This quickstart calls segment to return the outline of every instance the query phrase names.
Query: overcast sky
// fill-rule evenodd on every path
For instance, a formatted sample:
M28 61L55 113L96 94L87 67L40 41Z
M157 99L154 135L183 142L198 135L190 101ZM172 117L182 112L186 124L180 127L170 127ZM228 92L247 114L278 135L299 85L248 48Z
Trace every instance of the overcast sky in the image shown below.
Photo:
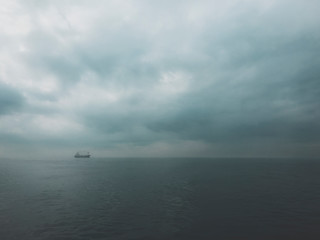
M196 1L164 0L160 1L142 0L54 0L0 0L0 157L72 156L76 150L89 150L94 156L151 157L183 157L187 156L218 157L272 157L318 157L320 153L320 0L210 0Z

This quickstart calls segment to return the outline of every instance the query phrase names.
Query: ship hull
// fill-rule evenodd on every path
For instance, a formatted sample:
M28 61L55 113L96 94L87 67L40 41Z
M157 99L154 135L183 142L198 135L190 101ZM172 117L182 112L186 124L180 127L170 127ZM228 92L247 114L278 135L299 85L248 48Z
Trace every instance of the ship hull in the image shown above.
M77 156L73 156L76 158L90 158L90 155L79 155Z

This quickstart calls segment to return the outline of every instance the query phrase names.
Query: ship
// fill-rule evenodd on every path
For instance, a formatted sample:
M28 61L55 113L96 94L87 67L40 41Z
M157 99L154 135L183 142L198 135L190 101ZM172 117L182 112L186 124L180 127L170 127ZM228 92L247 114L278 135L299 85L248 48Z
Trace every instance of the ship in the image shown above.
M76 158L90 158L90 156L91 156L89 152L78 152L73 156Z

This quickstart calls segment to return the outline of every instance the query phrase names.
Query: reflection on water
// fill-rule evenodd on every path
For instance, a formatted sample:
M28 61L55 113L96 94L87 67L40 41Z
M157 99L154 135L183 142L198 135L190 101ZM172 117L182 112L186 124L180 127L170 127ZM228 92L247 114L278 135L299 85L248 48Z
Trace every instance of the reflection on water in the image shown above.
M314 160L204 159L85 159L78 160L70 159L57 161L38 161L0 160L0 239L214 239L302 239L318 239L320 235L318 228L320 221L320 180L319 175L320 163Z

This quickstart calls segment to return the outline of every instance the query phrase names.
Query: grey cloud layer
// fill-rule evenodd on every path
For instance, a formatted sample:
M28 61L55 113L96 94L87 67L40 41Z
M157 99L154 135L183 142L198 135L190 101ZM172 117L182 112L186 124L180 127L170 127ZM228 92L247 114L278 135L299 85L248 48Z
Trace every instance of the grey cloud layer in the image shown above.
M66 143L100 147L111 147L115 144L146 146L159 142L186 141L198 141L209 145L220 144L227 149L228 145L260 143L265 145L277 143L298 144L302 149L307 144L319 145L320 132L319 113L320 93L320 52L318 24L320 20L317 14L320 5L316 0L305 3L298 1L259 2L255 1L232 1L228 4L221 1L185 2L163 2L151 5L148 1L139 1L133 6L129 1L111 2L104 6L98 1L89 2L83 1L66 3L59 1L54 4L47 2L40 5L30 4L22 8L28 10L33 23L31 31L19 39L28 50L17 57L40 84L45 84L48 76L53 77L57 86L55 91L26 90L0 85L0 115L9 114L14 110L37 115L37 111L53 116L60 114L82 126L87 140L75 140L72 136L65 134L43 137L43 141L50 143L62 141ZM45 16L38 17L48 10L49 17L56 18L60 25L45 28L45 24L40 25ZM85 16L97 9L96 19L80 19L77 14ZM71 96L77 95L77 89L81 90L78 103L70 103ZM95 96L99 89L105 91L111 97ZM85 20L93 22L87 29ZM87 100L82 99L88 88ZM18 91L24 92L26 98L21 97Z

